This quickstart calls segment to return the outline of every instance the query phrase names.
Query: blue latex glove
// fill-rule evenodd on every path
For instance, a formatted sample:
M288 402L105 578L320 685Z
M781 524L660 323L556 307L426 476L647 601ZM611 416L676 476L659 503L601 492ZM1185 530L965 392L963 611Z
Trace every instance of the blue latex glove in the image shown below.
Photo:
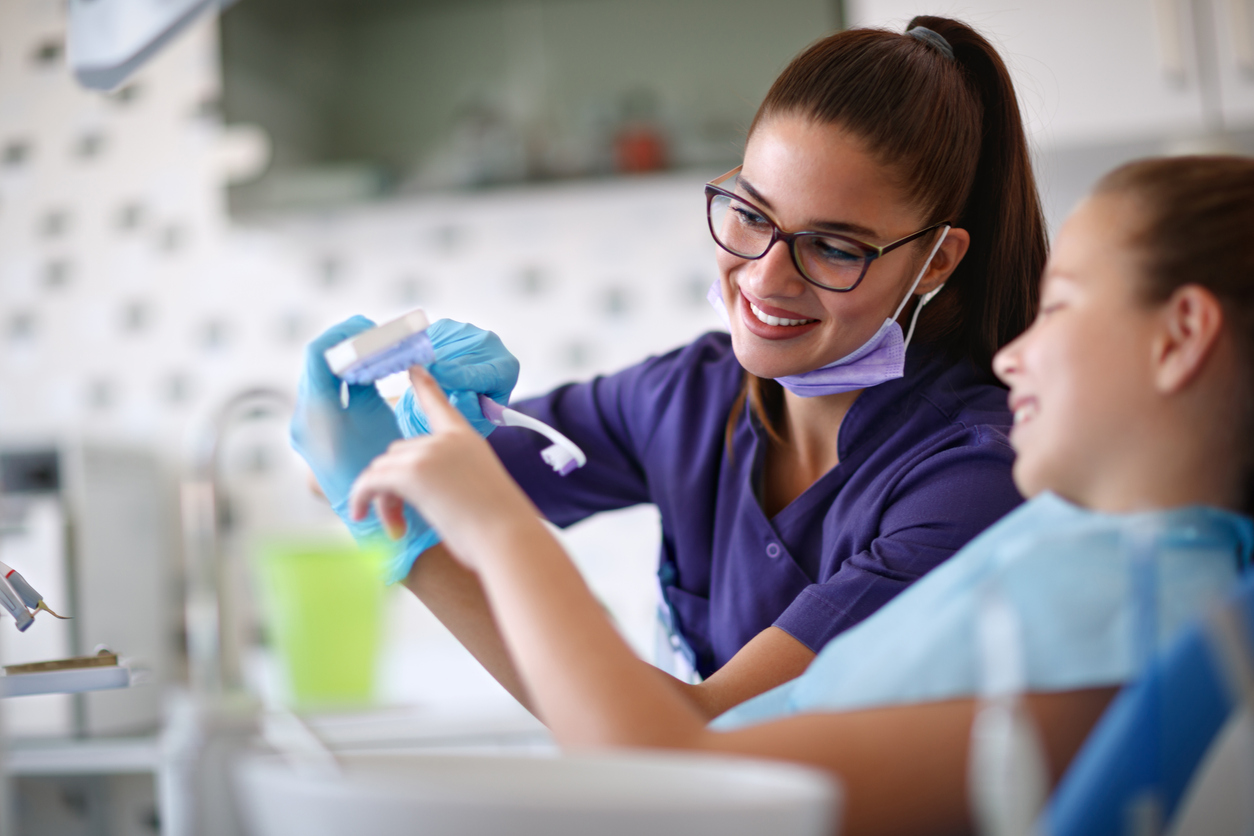
M393 442L401 438L396 416L372 385L349 385L349 408L343 409L340 399L341 381L330 370L323 355L327 349L374 326L373 322L363 316L355 316L328 329L308 345L294 413L290 426L290 438L293 447L307 462L334 511L346 524L356 540L361 544L386 542L392 555L387 570L387 581L391 583L404 578L419 554L439 542L439 537L414 510L406 506L407 532L400 541L389 542L374 512L363 521L353 521L348 514L348 499L353 484L359 474Z
M478 394L484 394L503 405L508 405L510 395L517 382L519 371L519 362L505 347L497 335L469 324L441 318L427 329L437 359L427 369L444 390L450 401L482 436L486 437L496 428L483 415L478 403ZM396 408L397 421L405 437L429 434L427 420L411 389L407 389Z

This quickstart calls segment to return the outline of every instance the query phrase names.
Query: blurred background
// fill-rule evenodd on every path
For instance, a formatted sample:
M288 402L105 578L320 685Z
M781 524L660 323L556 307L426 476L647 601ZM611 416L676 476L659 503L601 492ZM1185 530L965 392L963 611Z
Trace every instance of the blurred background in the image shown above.
M218 407L241 388L263 385L294 394L305 343L328 325L357 312L382 321L416 307L495 330L523 363L518 397L622 367L718 327L704 294L716 274L700 185L738 163L747 126L776 73L808 43L845 25L902 26L915 13L951 15L973 24L1001 47L1020 92L1048 217L1054 228L1097 176L1123 160L1156 153L1254 150L1254 15L1249 0L1066 0L1036 2L864 0L244 0L193 26L121 89L103 95L78 88L65 65L65 9L62 0L0 0L0 557L79 617L19 634L0 623L0 652L6 663L82 653L106 643L148 669L148 684L122 692L9 699L4 708L24 821L42 833L153 833L159 826L160 737L170 687L185 680L184 563L178 492ZM223 576L237 603L226 615L238 637L240 675L262 694L281 694L252 601L250 550L257 537L284 531L334 531L336 520L306 489L303 470L286 445L284 419L245 420L222 441ZM534 733L533 725L407 592L390 594L376 703L385 712L326 721L326 733L403 739L457 726L450 717L493 715L497 737ZM567 545L634 648L653 654L657 518L649 507L600 516L566 532Z

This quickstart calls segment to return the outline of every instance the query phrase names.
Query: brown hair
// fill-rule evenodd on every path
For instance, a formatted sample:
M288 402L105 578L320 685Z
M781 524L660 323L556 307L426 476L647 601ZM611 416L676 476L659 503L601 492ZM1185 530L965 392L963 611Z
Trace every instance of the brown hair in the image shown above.
M845 30L818 41L796 57L776 80L759 109L748 133L775 116L798 115L826 124L836 124L864 141L870 153L891 170L907 195L922 210L925 224L949 220L971 234L971 246L942 291L920 316L916 337L936 351L971 360L991 377L991 360L996 351L1026 328L1036 311L1038 281L1047 256L1045 227L1017 101L1009 74L993 46L968 26L947 18L918 16L907 27L922 26L939 34L952 46L952 59L938 45L910 35L874 29ZM747 399L773 438L783 401L780 384L746 374L744 387L726 426L728 440Z
M1233 393L1244 416L1246 477L1244 511L1254 515L1254 397L1254 238L1254 160L1238 157L1198 156L1143 160L1127 164L1106 175L1095 188L1095 193L1126 193L1135 198L1144 223L1132 242L1144 255L1144 289L1149 302L1164 303L1179 287L1192 284L1206 288L1219 300L1245 365L1249 384Z

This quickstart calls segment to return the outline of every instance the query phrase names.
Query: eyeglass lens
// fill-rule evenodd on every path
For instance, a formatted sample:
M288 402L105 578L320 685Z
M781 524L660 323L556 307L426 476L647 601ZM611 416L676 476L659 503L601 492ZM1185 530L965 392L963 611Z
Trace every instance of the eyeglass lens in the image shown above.
M795 239L794 250L799 265L808 278L817 283L836 289L853 287L861 277L872 253L847 238L814 234L806 234ZM745 258L758 258L765 253L771 242L775 225L751 205L726 195L715 193L709 203L710 226L717 242L728 251Z

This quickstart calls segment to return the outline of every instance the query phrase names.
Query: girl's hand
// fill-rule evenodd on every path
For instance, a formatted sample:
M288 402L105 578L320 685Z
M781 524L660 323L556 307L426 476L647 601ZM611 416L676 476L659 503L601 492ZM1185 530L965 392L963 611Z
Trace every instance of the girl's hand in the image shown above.
M404 503L412 505L444 539L452 552L470 568L477 569L489 536L523 520L535 524L537 512L506 471L488 444L446 397L440 387L426 371L418 367L410 372L414 390L429 421L431 434L394 442L361 473L351 491L349 512L355 520L367 517L372 503L390 536L397 537L405 531Z

